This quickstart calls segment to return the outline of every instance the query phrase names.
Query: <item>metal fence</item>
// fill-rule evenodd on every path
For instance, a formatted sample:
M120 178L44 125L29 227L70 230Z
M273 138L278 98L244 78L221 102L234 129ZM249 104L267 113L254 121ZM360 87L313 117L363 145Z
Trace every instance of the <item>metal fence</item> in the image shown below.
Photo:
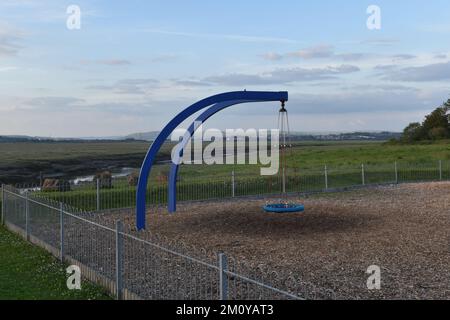
M115 228L89 220L92 213L83 211L37 194L2 185L2 223L11 230L22 235L29 241L45 248L63 262L78 265L84 277L103 286L119 299L188 299L203 300L224 299L236 300L259 299L336 299L333 291L316 287L292 276L285 278L263 266L248 265L229 257L222 253L215 254L162 240L155 235L134 233L117 220Z
M87 279L99 283L120 299L333 299L347 297L337 296L333 291L321 288L290 275L281 275L262 265L254 265L231 258L222 253L211 253L179 243L174 243L153 234L136 232L119 221L115 226L96 218L101 210L132 207L135 203L135 186L128 186L126 179L116 179L107 184L97 181L58 190L43 190L40 186L24 185L16 187L2 185L2 222L11 230L23 235L26 239L45 248L64 262L80 266L82 273ZM376 164L366 164L355 167L338 167L328 166L315 170L305 170L291 169L286 176L286 191L292 193L316 192L368 185L450 180L450 160L437 162ZM181 178L177 185L179 201L189 201L280 194L283 185L279 177L250 176L233 170L226 178L218 176L207 180ZM150 206L166 205L167 197L167 183L160 181L149 185L147 200Z
M363 164L356 166L327 166L305 169L291 168L287 170L285 184L287 192L297 194L326 191L369 185L450 180L450 161L428 161L418 163L394 162L396 163ZM257 173L251 175L246 171L231 170L227 173L199 177L191 174L185 176L181 172L177 186L177 198L179 202L219 199L224 199L236 197L279 195L282 191L282 179L278 176L261 176ZM135 207L136 200L136 187L128 183L127 178L110 179L107 183L97 180L76 185L62 186L59 191L51 189L47 190L38 185L28 184L16 185L17 189L30 191L34 194L58 201L86 211L95 211ZM167 205L167 182L163 179L152 179L149 184L147 192L147 206L156 208Z

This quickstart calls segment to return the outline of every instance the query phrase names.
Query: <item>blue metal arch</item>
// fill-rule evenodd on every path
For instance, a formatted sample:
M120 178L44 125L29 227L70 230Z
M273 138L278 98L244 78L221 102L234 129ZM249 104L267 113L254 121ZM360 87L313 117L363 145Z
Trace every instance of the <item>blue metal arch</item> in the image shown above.
M210 117L222 110L234 105L239 104L252 102L254 101L238 100L234 101L219 103L214 105L209 108L196 119L190 126L187 130L189 136L188 140L184 138L182 142L179 145L179 149L175 152L178 152L181 158L185 148L189 141L196 131L195 122L205 123ZM168 182L168 210L172 213L176 211L176 192L177 178L179 170L179 164L172 162Z
M288 101L288 92L269 92L247 91L240 91L238 92L231 92L215 95L204 99L190 106L180 113L167 124L152 144L146 155L141 168L138 184L136 198L136 225L138 230L144 229L146 225L146 195L148 178L157 154L163 144L169 137L174 130L185 120L199 111L212 105L224 103L224 105L228 102L229 106L239 103L238 101L251 102ZM171 189L174 196L177 190ZM216 113L224 108L220 109L212 114Z

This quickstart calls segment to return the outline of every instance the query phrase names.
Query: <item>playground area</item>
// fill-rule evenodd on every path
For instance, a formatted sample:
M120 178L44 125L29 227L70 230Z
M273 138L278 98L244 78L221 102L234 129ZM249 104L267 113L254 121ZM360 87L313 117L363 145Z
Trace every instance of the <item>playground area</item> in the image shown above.
M358 170L334 170L326 165L322 170L300 175L287 159L294 158L286 103L288 92L255 92L243 91L224 93L201 100L184 110L168 123L153 142L144 159L139 175L128 181L129 186L116 187L109 172L100 173L95 179L95 189L80 187L72 191L70 184L44 184L36 188L16 188L8 186L2 188L2 211L7 227L50 251L61 260L81 265L90 280L100 283L119 299L219 299L223 300L310 299L450 299L448 230L450 226L448 215L450 183L444 182L448 174L447 162L440 160L430 166L417 164L405 167L396 162L386 165L361 164ZM179 178L180 160L196 130L196 121L203 122L222 110L237 104L252 102L279 102L278 123L279 140L270 146L279 152L278 175L264 180L260 176L238 180L234 171L225 180L208 179L194 183ZM148 182L158 154L171 133L187 118L206 108L184 134L183 139L177 147L166 175L158 174L148 188ZM373 280L373 268L380 270L380 288L369 287ZM402 184L414 181L428 183Z
M448 268L450 261L448 245L450 225L448 209L450 205L450 182L410 184L368 188L341 193L319 194L300 199L306 206L306 213L282 214L263 213L262 206L274 198L257 200L239 199L231 201L187 203L181 204L178 213L170 215L163 209L147 214L148 228L144 233L155 233L172 241L213 252L223 251L228 255L255 265L264 265L280 274L292 275L321 288L332 289L338 298L363 299L450 299ZM365 271L371 264L381 267L381 290L368 291L366 284L368 276ZM135 221L134 212L125 215L121 212L105 213L95 219L111 225L119 216L133 230Z

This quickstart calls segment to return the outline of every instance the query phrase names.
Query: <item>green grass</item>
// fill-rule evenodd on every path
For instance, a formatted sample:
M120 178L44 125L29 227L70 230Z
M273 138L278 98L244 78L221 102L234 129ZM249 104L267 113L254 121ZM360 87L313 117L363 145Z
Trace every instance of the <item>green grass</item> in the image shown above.
M92 173L92 165L95 159L98 164L96 170L102 170L104 165L110 164L119 159L124 166L130 158L128 166L139 166L150 144L149 142L100 142L72 143L62 142L60 143L0 143L0 178L6 181L10 178L16 181L22 176L25 180L29 177L37 178L40 171L48 172L65 173L80 175ZM325 164L331 167L358 167L363 163L368 165L372 164L401 162L406 163L410 162L414 163L431 162L441 160L450 160L450 140L433 143L407 145L360 141L338 141L294 142L295 147L288 152L287 162L289 167L301 170L315 170L323 168ZM215 177L228 177L233 169L241 176L247 174L251 176L259 175L259 166L251 165L203 165L183 165L179 174L187 179L203 179L207 181ZM167 142L159 155L160 159L168 159L173 145ZM161 173L168 173L168 165L157 165L152 171L152 178Z
M324 189L324 165L328 166L328 181L330 189L361 184L361 163L366 166L366 184L394 182L394 163L398 162L399 182L429 181L438 179L438 160L444 160L444 179L450 178L450 141L442 141L434 143L407 145L360 141L320 141L318 142L294 142L294 148L289 149L287 158L290 181L288 181L288 191L297 192L317 191ZM260 165L225 165L182 165L180 169L180 181L178 185L178 200L198 200L214 198L225 198L231 196L231 172L235 171L237 184L236 195L240 196L280 192L280 184L277 177L260 177ZM19 158L18 163L34 157L36 161L78 157L90 158L130 154L142 152L143 155L150 144L145 142L104 142L100 143L62 143L24 144L10 147L14 152L8 156L0 153L0 160ZM45 193L42 195L84 210L96 210L96 194L95 187L92 183L68 192L59 192ZM101 209L128 207L135 206L135 188L128 186L126 179L114 182L114 188L101 190L100 201ZM156 182L156 175L169 173L169 165L155 165L149 180L149 188L146 201L150 204L161 204L167 201L166 184ZM169 144L164 147L163 154L169 152ZM1 149L8 144L0 144Z
M408 145L392 145L380 142L350 141L328 142L301 142L295 143L295 147L291 149L287 152L287 163L289 168L295 168L303 172L318 170L322 170L326 164L329 168L360 168L361 164L370 165L392 165L396 162L407 164L408 163L432 163L436 164L438 160L450 160L450 140L435 143ZM229 177L232 170L241 176L244 175L255 176L259 175L259 170L260 166L254 165L225 165L206 166L208 165L183 165L180 170L180 176L186 179L203 179L208 180L219 177ZM168 167L158 166L153 171L168 171Z
M111 299L104 290L88 282L82 281L81 290L69 290L66 286L66 282L67 278L64 266L52 256L44 250L24 241L23 239L0 226L0 300L67 300L79 299L83 300L94 299Z
M0 163L7 165L12 165L33 162L37 163L47 161L51 161L70 160L78 158L90 158L94 159L100 157L107 156L137 154L135 153L144 154L150 143L142 142L76 142L70 143L66 142L44 143L23 142L21 143L0 143Z
M177 183L177 199L181 201L215 199L232 197L230 176L225 177L215 176L208 179L187 179ZM236 175L235 196L248 196L281 193L281 180L279 176L271 177L263 177L257 174L241 176ZM35 194L68 204L76 208L95 212L97 205L97 192L91 185L82 187L76 190L65 192L40 192ZM286 186L288 192L300 192L304 193L325 190L325 176L323 170L305 170L305 171L288 172ZM100 189L100 209L106 209L132 207L136 204L136 188L128 186L118 182L112 189ZM419 164L398 164L397 169L399 183L408 182L435 181L440 179L438 161ZM328 187L333 189L353 186L362 184L362 166L328 168ZM394 164L378 164L376 165L366 165L364 177L366 184L396 183L395 169ZM148 205L163 205L167 203L167 184L150 183L146 195ZM450 161L445 161L443 165L442 178L446 180L450 179Z

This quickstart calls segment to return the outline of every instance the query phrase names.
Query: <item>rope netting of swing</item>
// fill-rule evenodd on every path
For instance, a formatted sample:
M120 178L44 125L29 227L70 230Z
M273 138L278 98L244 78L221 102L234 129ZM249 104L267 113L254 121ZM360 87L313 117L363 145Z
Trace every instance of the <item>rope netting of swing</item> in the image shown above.
M283 101L278 117L278 128L280 132L280 145L281 167L280 173L282 174L283 188L282 192L285 198L285 203L280 203L268 204L263 207L264 211L268 212L279 213L283 213L302 212L306 209L303 204L289 203L287 202L286 181L286 176L285 176L287 169L286 149L292 146L288 142L290 131L288 113L285 108L285 104Z

